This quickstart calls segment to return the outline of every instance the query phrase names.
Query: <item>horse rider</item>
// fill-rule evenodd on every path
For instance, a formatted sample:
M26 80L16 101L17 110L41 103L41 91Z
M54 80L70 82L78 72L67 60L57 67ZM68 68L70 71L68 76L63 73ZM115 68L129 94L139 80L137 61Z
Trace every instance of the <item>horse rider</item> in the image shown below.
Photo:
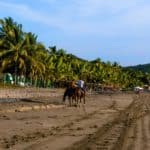
M85 82L84 81L80 79L80 80L77 81L77 85L84 93L85 91L85 85L84 87Z

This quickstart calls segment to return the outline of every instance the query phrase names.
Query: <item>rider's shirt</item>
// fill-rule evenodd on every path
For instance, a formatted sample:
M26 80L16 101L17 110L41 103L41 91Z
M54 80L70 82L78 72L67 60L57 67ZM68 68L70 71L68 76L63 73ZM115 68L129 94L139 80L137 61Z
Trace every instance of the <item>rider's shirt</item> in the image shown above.
M84 86L84 81L83 80L79 80L77 83L78 87L83 88Z

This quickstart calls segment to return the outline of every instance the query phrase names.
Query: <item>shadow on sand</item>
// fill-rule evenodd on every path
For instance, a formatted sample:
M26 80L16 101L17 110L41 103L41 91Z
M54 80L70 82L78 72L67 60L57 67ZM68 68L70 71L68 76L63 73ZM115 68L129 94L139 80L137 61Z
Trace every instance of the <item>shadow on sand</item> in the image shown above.
M23 102L36 103L42 103L44 102L34 100L24 98L22 99L19 100Z

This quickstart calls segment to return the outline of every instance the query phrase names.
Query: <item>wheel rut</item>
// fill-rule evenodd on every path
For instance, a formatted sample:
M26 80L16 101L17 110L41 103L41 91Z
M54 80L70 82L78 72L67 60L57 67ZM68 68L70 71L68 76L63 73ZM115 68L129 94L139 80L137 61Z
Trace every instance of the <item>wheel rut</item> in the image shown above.
M95 104L91 103L93 108L89 107L92 111L87 113L84 109L84 115L79 116L75 118L71 119L72 118L68 112L68 121L63 124L61 124L52 128L42 128L38 131L33 130L33 132L27 133L23 136L15 135L9 139L6 139L4 146L6 148L8 143L9 148L20 150L18 149L36 150L38 149L43 150L47 149L62 150L113 150L150 150L150 107L149 94L140 94L138 95L134 95L132 103L128 103L127 107L121 107L124 109L119 109L119 104L116 99L112 99L111 103L104 108L100 107L95 108ZM74 113L77 113L79 109L75 109L78 110Z
M15 135L9 139L5 139L4 143L1 145L6 148L23 149L36 149L40 147L42 143L43 144L46 143L49 141L51 141L51 145L53 145L53 140L55 144L56 139L57 141L61 143L61 140L64 141L71 137L72 141L72 142L76 141L76 136L78 140L81 136L81 139L88 134L92 134L99 126L98 123L99 121L103 121L103 125L104 124L108 121L104 118L108 118L109 115L109 119L112 120L112 115L109 111L108 114L103 112L104 110L96 109L98 110L93 111L90 113L85 112L85 114L73 120L68 122L68 123L61 126L56 126L50 129L43 129L36 131L33 128L33 132L27 133L23 136L17 135ZM116 111L112 110L111 111L115 113L116 113ZM58 145L54 146L52 146L57 148ZM112 104L111 105L107 107L109 108ZM92 119L93 117L94 119L94 120ZM101 117L98 116L100 115Z
M150 139L149 135L150 131L150 111L149 107L150 105L149 98L146 96L141 95L136 97L135 97L133 102L132 103L129 107L122 111L120 111L120 114L113 120L97 130L94 134L89 136L67 148L66 150L79 150L77 149L84 150L86 149L91 150L117 150L115 149L122 150L139 150L137 149L142 150L140 149L146 150L150 149Z

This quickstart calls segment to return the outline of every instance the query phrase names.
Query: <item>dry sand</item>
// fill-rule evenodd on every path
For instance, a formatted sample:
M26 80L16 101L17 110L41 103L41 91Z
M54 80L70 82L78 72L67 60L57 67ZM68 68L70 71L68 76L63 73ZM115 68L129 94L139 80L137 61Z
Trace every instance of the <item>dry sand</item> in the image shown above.
M80 107L69 107L66 105L62 104L62 97L64 90L60 89L20 89L20 91L15 90L15 94L11 89L6 95L4 90L0 91L2 93L1 98L2 100L11 99L15 100L15 102L0 103L0 149L23 150L61 150L65 149L70 150L74 149L79 150L119 150L149 150L150 148L150 99L150 95L145 93L139 94L137 95L133 93L128 94L126 93L106 94L86 95L86 104L80 104ZM67 100L65 104L69 104Z

